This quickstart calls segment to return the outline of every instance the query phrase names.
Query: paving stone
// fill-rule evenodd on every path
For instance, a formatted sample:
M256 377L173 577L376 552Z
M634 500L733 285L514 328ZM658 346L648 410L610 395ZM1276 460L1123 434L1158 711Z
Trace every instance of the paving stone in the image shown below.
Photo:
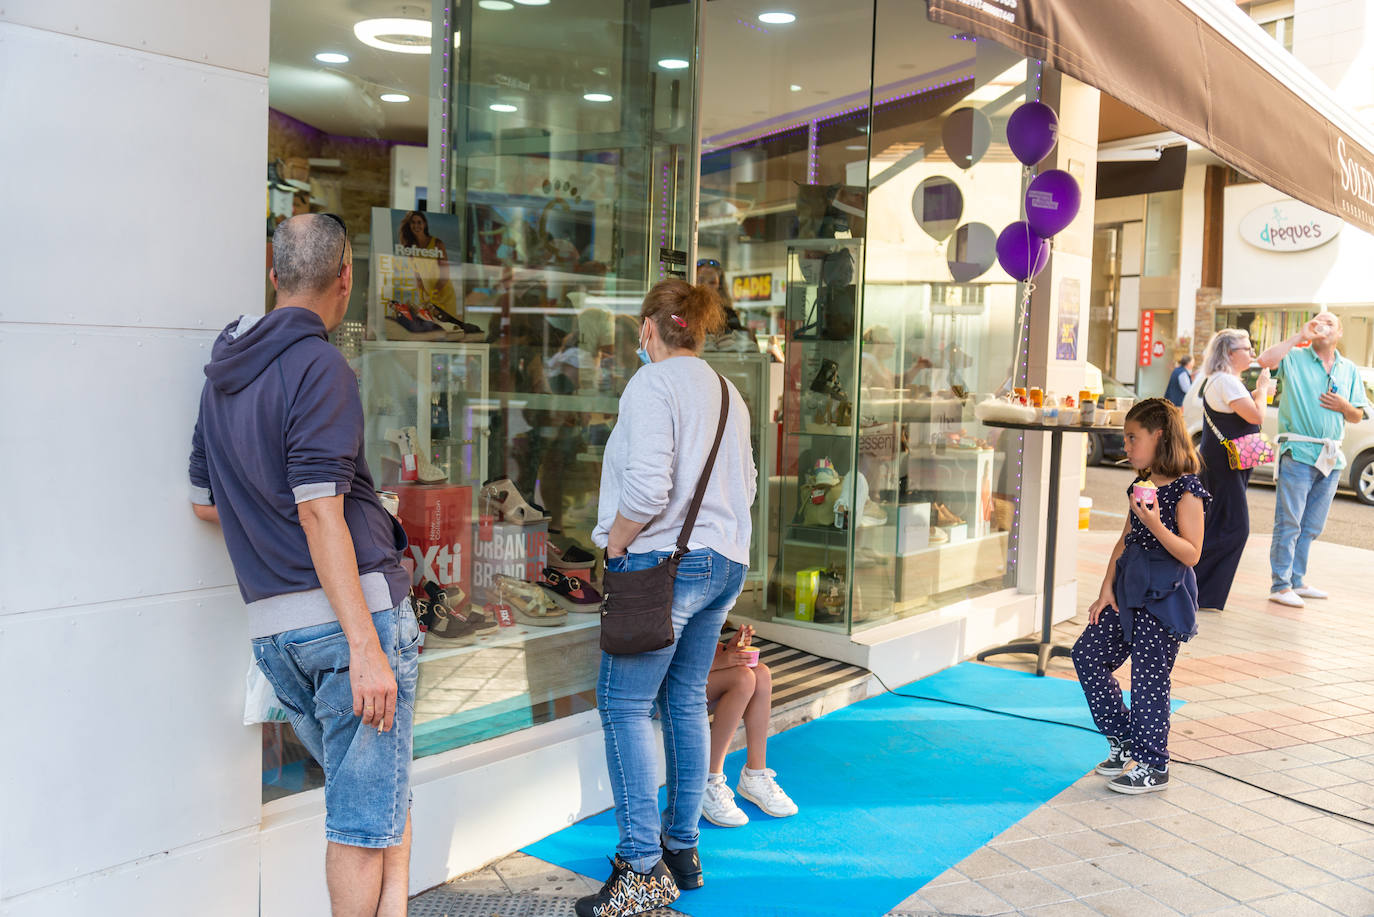
M1022 872L1014 874L989 877L980 881L983 886L994 894L1013 905L1019 910L1063 901L1073 897L1069 892L1032 872Z
M1229 897L1243 902L1275 895L1285 890L1285 886L1251 869L1241 866L1231 866L1220 870L1199 874L1195 880Z
M1136 889L1122 889L1115 891L1089 897L1082 902L1104 917L1174 917L1181 912L1155 899Z
M1303 889L1303 894L1342 914L1352 917L1367 917L1374 912L1374 890L1353 883L1331 882L1325 884Z
M1314 900L1296 892L1289 892L1284 894L1254 902L1251 905L1267 917L1325 917L1339 913Z
M1132 884L1109 870L1109 865L1145 855L1137 854L1132 857L1116 857L1106 858L1099 862L1084 862L1080 861L1044 868L1036 871L1041 877L1066 891L1075 898L1082 898L1104 892L1126 887ZM1161 872L1170 869L1154 861Z
M921 896L937 913L985 916L1015 913L1015 907L983 886L973 882L952 884L923 890Z

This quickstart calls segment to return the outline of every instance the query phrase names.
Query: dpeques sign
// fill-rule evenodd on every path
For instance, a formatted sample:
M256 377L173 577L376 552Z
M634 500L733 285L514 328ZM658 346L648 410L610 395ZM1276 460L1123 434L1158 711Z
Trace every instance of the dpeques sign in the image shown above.
M1281 252L1299 252L1316 248L1329 242L1337 236L1344 225L1342 221L1322 211L1293 199L1282 199L1256 208L1242 219L1239 226L1240 235L1248 244L1266 251Z

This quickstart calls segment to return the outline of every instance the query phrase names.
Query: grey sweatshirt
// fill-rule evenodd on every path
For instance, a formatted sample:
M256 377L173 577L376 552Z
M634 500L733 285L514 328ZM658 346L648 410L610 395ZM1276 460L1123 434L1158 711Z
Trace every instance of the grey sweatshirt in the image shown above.
M648 523L628 549L632 554L674 548L715 436L721 402L718 375L703 359L683 356L645 365L635 372L620 399L620 415L605 448L597 525L591 539L603 549L617 512L633 521ZM727 381L730 398L729 416L717 459L688 546L693 549L709 548L738 563L749 564L752 527L750 511L756 495L757 472L752 457L749 412L739 392Z

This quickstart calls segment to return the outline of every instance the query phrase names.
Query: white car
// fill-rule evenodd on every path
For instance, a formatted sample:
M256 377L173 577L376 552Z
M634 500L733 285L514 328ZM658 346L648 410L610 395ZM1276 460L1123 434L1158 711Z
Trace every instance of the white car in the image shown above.
M1341 472L1346 476L1340 485L1352 490L1361 502L1374 506L1374 420L1370 416L1374 408L1368 408L1365 419L1357 423L1347 424L1342 447L1347 467ZM1202 378L1198 378L1184 397L1183 412L1188 431L1195 443L1200 441L1204 421L1200 395ZM1272 405L1266 408L1261 430L1273 441L1277 438L1278 406L1282 396L1283 386L1280 380ZM1359 367L1368 403L1374 407L1374 367ZM1272 480L1276 467L1275 462L1255 467L1252 478ZM1253 389L1260 367L1256 363L1241 376L1248 391Z

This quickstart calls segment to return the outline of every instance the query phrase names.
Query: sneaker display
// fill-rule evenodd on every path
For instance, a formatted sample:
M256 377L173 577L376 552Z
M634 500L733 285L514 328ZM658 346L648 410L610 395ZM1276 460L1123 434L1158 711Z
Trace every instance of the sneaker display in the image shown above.
M1107 784L1109 789L1123 794L1143 794L1167 789L1169 777L1166 769L1155 768L1144 763L1136 763L1130 770L1113 779Z
M710 823L719 827L739 827L747 824L749 820L747 814L740 809L735 801L735 795L728 786L724 774L709 774L702 805L702 816Z
M669 850L666 846L662 846L663 860L679 889L688 890L699 888L704 885L704 877L698 850L696 846L676 851Z
M1129 739L1121 740L1111 736L1107 737L1109 745L1109 754L1107 759L1097 765L1094 770L1096 774L1107 776L1118 776L1125 770L1125 762L1130 758L1131 743Z
M633 917L671 904L680 897L680 891L666 863L661 859L648 873L636 873L620 856L612 858L613 872L597 894L580 898L575 905L577 917Z
M589 584L577 577L567 575L550 567L545 567L538 582L546 591L549 597L562 608L571 612L599 614L603 598L599 592Z
M752 772L747 767L742 770L736 789L739 795L758 806L765 814L778 818L787 817L797 814L799 808L782 789L775 780L776 774L774 770L766 768L758 772Z

